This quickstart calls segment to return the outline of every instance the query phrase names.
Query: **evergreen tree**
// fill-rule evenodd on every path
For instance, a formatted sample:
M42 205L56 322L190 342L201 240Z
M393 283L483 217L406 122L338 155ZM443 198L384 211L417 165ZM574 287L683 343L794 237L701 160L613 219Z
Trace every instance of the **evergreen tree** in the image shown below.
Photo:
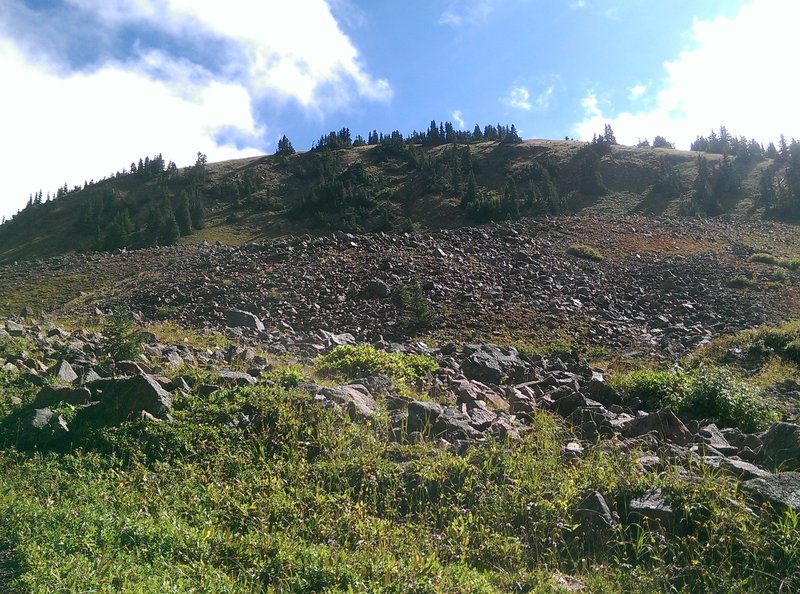
M165 205L162 209L162 217L163 223L159 243L162 245L173 245L177 243L181 235L179 227L172 209Z
M191 203L190 211L193 228L199 230L205 228L206 224L206 215L202 197L197 191L194 198Z
M189 196L185 190L182 190L178 197L174 209L174 215L180 231L180 235L185 236L191 234L192 230L192 220L190 210Z

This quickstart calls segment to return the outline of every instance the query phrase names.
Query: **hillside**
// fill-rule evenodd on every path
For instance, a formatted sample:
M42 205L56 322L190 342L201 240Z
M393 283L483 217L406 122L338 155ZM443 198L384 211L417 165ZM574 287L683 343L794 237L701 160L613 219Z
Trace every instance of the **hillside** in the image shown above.
M166 170L160 156L142 165L137 173L126 172L63 194L55 200L30 206L0 228L0 262L43 257L73 252L174 243L222 242L233 244L303 232L318 234L336 230L354 233L446 228L510 218L576 212L593 215L653 214L674 215L695 212L699 153L659 148L641 148L562 141L527 140L518 142L490 141L428 145L403 142L268 156ZM772 160L743 160L737 157L732 162L736 183L716 195L714 208L742 219L763 217L763 173L780 169ZM702 153L714 176L724 169L722 155ZM474 174L476 187L470 191L470 173Z
M791 163L600 143L497 141L431 145L398 142L261 157L178 169L148 160L125 173L26 208L0 231L0 592L35 592L422 593L800 592L800 228L769 216L793 191Z

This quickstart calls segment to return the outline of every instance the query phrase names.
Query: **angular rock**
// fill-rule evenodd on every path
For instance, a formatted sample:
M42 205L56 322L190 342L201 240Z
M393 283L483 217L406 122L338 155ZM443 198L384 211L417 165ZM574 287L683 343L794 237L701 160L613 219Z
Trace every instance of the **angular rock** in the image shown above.
M19 422L18 444L24 447L46 447L55 445L64 439L70 431L64 418L61 414L53 412L49 407L29 409L21 414Z
M647 491L643 494L630 500L627 507L627 515L628 521L640 522L644 520L651 522L656 522L665 527L673 525L676 520L676 512L672 505L668 502L664 493L661 488L654 488Z
M228 370L225 370L219 373L219 378L218 385L226 387L243 387L255 385L258 381L248 373Z
M695 437L695 442L706 444L721 454L726 456L738 453L738 448L731 445L724 436L715 424L710 424L700 428Z
M263 331L265 328L263 323L260 318L253 313L238 309L229 309L224 312L226 325L233 328L241 327L259 331Z
M800 470L800 426L784 422L780 422L773 425L762 438L762 446L756 458L755 463L773 470L790 471Z
M91 398L91 393L89 389L85 387L72 388L68 387L46 385L41 388L32 405L37 408L45 408L62 402L74 405L80 405L87 404Z
M635 418L626 425L623 429L623 435L626 437L637 437L651 432L655 432L663 439L684 447L689 444L693 437L686 427L670 409L663 409L662 410L639 417Z
M65 360L61 360L47 371L53 376L54 381L61 383L69 384L77 381L79 377L70 364L70 363Z
M784 472L748 480L742 483L742 488L758 503L768 503L779 511L789 508L800 512L800 472Z
M317 396L321 396L347 409L349 414L352 419L364 419L372 417L375 413L377 409L376 402L366 387L360 384L351 384L335 387L326 387L322 388L318 391Z
M428 433L432 431L434 424L443 410L442 406L433 402L417 401L411 401L408 406L408 422L407 433L417 432Z
M589 549L593 549L606 546L615 526L616 522L604 497L597 491L593 491L582 500L574 514L574 519L581 529L585 544Z
M168 412L172 405L172 399L169 393L165 391L153 377L145 375L131 377L100 380L87 386L92 389L98 384L97 396L98 402L93 406L80 410L76 416L75 422L109 425L118 424L137 414L141 411L145 411L157 418L166 418Z
M489 344L485 345L474 345L464 348L467 355L461 365L462 371L467 378L477 380L484 383L499 384L505 381L522 382L530 379L531 371L531 366L519 357L518 353L512 349L502 349L494 345Z
M25 330L23 325L8 319L5 323L5 330L10 336L15 337L19 337L24 335Z
M449 440L475 440L483 437L480 431L471 426L471 420L469 416L463 413L454 407L446 407L437 417L433 425L433 434L436 436L442 436Z

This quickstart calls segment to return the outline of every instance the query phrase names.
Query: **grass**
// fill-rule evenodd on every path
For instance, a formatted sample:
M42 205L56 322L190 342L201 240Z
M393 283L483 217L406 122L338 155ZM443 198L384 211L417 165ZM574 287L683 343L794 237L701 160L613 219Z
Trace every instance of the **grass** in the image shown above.
M756 253L750 256L749 261L754 262L778 266L790 270L795 271L800 270L800 259L790 258L780 258L768 253L760 252L762 253Z
M567 254L575 256L579 258L595 261L601 261L605 259L602 253L597 248L583 244L572 244L567 249Z
M593 450L585 460L567 461L560 455L564 429L547 413L535 414L530 436L517 444L491 442L459 456L431 444L399 445L384 440L385 426L351 423L335 410L307 406L307 396L290 390L260 387L223 390L203 399L190 395L177 398L173 423L132 422L94 434L71 453L22 454L9 447L0 454L0 541L10 544L18 570L8 590L11 594L80 591L185 592L552 592L555 573L573 577L595 592L684 591L727 592L797 590L800 535L796 515L758 516L751 514L733 481L706 473L695 484L681 480L678 473L650 474L636 465L636 455ZM680 533L668 534L656 526L618 525L601 550L587 548L572 515L585 493L599 489L611 502L656 486L665 489L683 519ZM259 420L248 432L230 427L226 420L247 405Z

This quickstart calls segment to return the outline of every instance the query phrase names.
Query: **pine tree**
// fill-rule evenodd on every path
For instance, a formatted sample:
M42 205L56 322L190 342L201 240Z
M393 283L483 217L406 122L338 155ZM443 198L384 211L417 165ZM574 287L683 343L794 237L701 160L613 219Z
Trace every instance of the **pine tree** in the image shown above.
M180 235L185 236L191 234L192 230L192 220L190 210L189 197L186 191L182 190L178 197L174 209L174 215L180 231Z

